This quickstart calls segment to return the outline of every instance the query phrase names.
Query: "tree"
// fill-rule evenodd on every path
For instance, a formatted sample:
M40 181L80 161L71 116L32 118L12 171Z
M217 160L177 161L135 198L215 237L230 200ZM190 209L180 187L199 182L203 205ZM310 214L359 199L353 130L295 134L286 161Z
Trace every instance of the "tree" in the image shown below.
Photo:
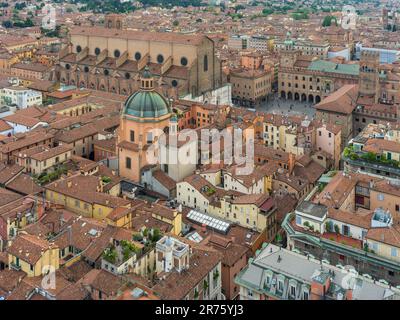
M8 20L4 21L3 20L2 26L6 28L12 28L13 26L13 25L12 21Z
M179 21L178 20L174 20L173 22L173 26L177 27L179 25Z
M324 27L328 27L332 25L332 20L336 21L335 22L336 27L337 25L337 21L336 17L328 15L329 16L327 16L323 19L322 26Z
M262 10L262 14L265 16L269 15L275 12L274 11L274 10L266 8Z

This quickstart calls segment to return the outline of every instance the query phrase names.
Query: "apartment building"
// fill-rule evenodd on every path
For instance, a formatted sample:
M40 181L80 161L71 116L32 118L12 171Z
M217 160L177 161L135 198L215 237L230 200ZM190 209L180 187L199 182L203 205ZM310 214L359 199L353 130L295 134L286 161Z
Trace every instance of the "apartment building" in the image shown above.
M277 246L269 244L256 254L254 258L249 259L249 265L234 279L240 287L240 300L398 300L400 292L398 288L390 287L383 283L373 281L365 276L359 275L355 269L346 269L335 266L324 260L318 260L310 256L306 256ZM349 278L354 279L349 285L345 284Z
M1 89L0 97L2 105L11 106L15 106L21 109L23 109L34 106L42 106L42 94L41 92L17 86L12 86Z
M399 185L393 182L363 174L347 174L339 171L321 191L311 197L310 201L305 201L296 208L295 212L287 215L282 225L288 237L288 249L312 254L320 259L324 259L341 268L346 265L350 265L366 277L394 285L399 285L397 275L400 271L400 265L398 261L398 250L400 245L396 239L398 239L399 199Z
M106 218L113 210L119 207L130 208L130 201L109 194L103 193L106 182L100 177L89 175L84 175L78 174L67 179L56 181L45 186L45 192L46 200L65 206L65 208L83 216L102 220Z
M7 248L9 268L12 269L25 272L28 277L32 277L44 275L51 271L57 270L59 267L59 248L55 245L37 236L26 234L21 234L16 237Z
M156 243L156 258L157 274L161 281L151 288L163 299L182 300L223 300L221 292L221 265L222 255L217 251L202 245L197 244L184 242L179 238L165 236ZM170 290L171 285L175 287L175 290ZM176 283L182 284L176 287Z
M302 55L315 56L319 57L322 59L327 58L330 45L328 42L324 42L320 43L314 42L308 40L300 39L291 39L291 35L289 31L284 40L276 39L274 42L274 51L279 52L286 50L289 45L295 50L300 51Z
M50 69L48 66L38 63L16 63L11 66L10 69L11 74L19 78L29 79L32 80L47 80L49 77L50 73Z
M271 68L267 70L247 70L243 69L239 70L231 70L229 77L229 81L232 85L232 102L242 106L253 107L261 104L267 100L268 96L272 91L273 73L273 69Z

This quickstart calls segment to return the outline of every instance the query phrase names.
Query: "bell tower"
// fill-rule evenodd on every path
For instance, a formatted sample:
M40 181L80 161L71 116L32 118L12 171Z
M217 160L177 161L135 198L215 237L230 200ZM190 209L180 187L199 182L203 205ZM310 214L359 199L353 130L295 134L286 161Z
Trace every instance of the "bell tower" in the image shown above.
M280 64L282 67L291 68L293 67L296 61L299 54L299 50L295 50L295 43L293 39L291 39L291 34L288 30L286 37L286 39L284 42L284 47L280 51L281 56L280 60Z
M105 23L105 28L112 29L122 29L123 27L123 18L121 15L117 14L109 14L105 16L105 20L104 25Z

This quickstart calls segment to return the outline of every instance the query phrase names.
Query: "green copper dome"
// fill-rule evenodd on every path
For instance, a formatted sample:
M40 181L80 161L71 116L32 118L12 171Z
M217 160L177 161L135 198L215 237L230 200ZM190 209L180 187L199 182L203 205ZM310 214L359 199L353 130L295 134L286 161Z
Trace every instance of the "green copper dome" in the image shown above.
M148 67L146 66L144 71L141 77L141 86L140 90L134 93L126 100L123 112L123 114L132 116L140 118L158 118L169 114L170 112L169 103L162 95L155 91L153 86L154 80L150 72Z
M157 118L166 115L170 112L168 102L162 95L157 92L153 90L150 91L146 90L139 90L133 94L126 100L123 113L127 115L143 118Z

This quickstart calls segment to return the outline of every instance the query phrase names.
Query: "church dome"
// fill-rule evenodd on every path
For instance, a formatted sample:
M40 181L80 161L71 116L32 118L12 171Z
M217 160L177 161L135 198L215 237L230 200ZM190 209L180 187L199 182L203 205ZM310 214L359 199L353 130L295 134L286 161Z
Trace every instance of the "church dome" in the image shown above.
M141 78L141 86L140 90L132 94L126 101L124 107L123 114L132 116L140 118L145 118L156 119L169 114L170 110L168 101L160 94L154 90L154 85L153 87L154 80L149 71L147 65Z

